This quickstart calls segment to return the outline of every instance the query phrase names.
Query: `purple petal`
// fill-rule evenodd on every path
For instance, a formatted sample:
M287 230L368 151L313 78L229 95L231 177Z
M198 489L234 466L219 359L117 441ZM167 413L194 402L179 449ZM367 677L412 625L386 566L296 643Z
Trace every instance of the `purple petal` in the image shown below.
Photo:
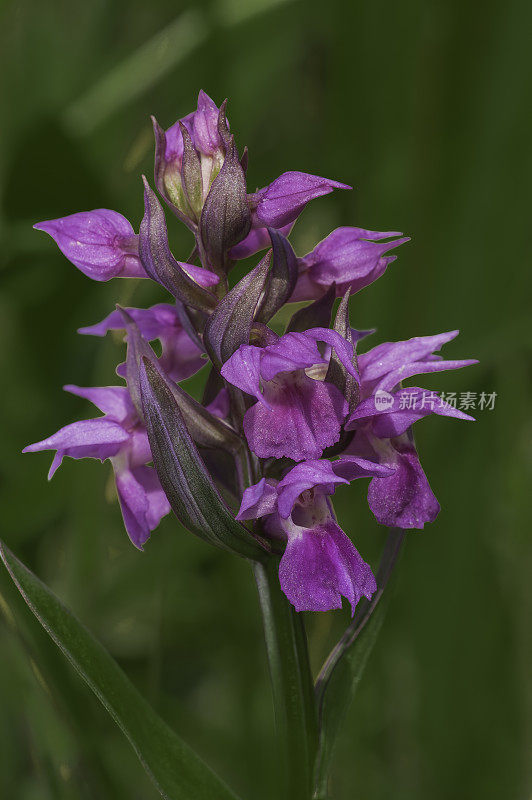
M119 213L106 209L98 209L90 212L81 212L54 220L45 221L35 224L34 228L48 233L56 242L62 253L79 269L90 278L99 281L105 281L115 277L147 277L138 257L138 238L129 222Z
M176 162L180 165L183 153L184 146L180 123L184 124L189 133L193 136L193 121L196 112L192 112L174 123L171 127L166 130L165 135L166 144L165 151L165 160L168 162Z
M353 544L333 520L312 529L298 528L294 526L289 529L287 546L280 563L279 574L281 588L297 611L324 611L340 608L342 604L341 597L345 596L351 604L352 614L360 598L365 595L369 600L376 589L376 584L370 567L363 560Z
M138 467L143 466L152 461L152 455L147 432L143 425L139 424L130 432L130 439L128 447L127 458L128 464L131 469Z
M128 307L124 309L133 319L139 328L142 336L148 341L159 338L162 333L170 333L179 330L181 326L175 305L162 303L146 309ZM79 333L92 335L103 336L110 330L122 330L126 328L123 316L119 310L115 310L99 323L78 329Z
M322 341L334 348L337 356L349 374L353 376L359 384L360 380L357 371L353 364L353 345L338 333L336 331L325 328L316 327L306 331L305 335L313 338L317 341Z
M236 517L239 520L255 519L275 512L277 503L277 491L275 487L276 482L270 479L262 478L258 483L245 489L243 495L240 509Z
M358 356L359 368L363 382L372 381L400 368L405 365L425 359L457 336L460 331L456 330L450 332L431 336L415 337L408 340L396 342L387 342L377 346L366 353Z
M145 466L130 470L122 470L117 473L116 478L117 492L127 533L135 546L141 549L149 537L152 530L156 528L162 517L169 513L170 506L160 484L154 468Z
M280 482L277 489L279 495L278 502L278 510L281 517L286 520L290 515L297 499L304 491L319 486L325 488L327 494L333 493L335 483L349 483L348 479L340 476L335 472L333 464L327 460L313 459L298 464L289 471Z
M360 478L369 477L386 477L390 475L395 471L395 467L387 464L380 464L375 462L358 456L345 455L332 462L333 469L336 474L350 481Z
M222 144L218 131L218 121L219 109L209 96L202 90L200 89L197 106L197 110L193 117L193 126L192 138L194 145L199 152L208 155L213 155L217 149L221 148Z
M299 272L295 288L290 297L290 302L292 303L317 300L322 297L326 293L326 289L320 284L313 281L308 270ZM298 259L298 266L300 269L300 259Z
M375 271L385 253L410 240L408 236L384 242L380 240L395 237L401 237L401 233L393 232L381 233L353 227L342 227L335 230L309 253L301 259L301 268L309 271L310 279L327 287L334 282L341 286L353 285L356 291L363 286L357 284Z
M250 256L264 249L271 247L271 239L266 227L260 227L256 228L252 228L246 237L229 251L230 258L234 260L239 260ZM280 227L280 232L287 237L292 228L293 223Z
M346 483L358 478L390 475L395 469L385 464L379 464L357 456L344 456L332 462L324 459L308 460L293 467L283 478L278 485L278 509L280 516L284 519L289 517L298 498L304 491L318 487L323 494L334 494L335 484Z
M319 363L325 363L325 359L318 350L316 339L306 333L290 332L281 337L277 342L264 348L260 366L261 377L268 382L281 372L288 372L309 367Z
M225 363L221 370L221 376L230 383L248 394L255 396L261 402L266 402L262 395L260 387L261 369L261 360L264 352L261 348L251 345L242 345L235 352Z
M202 352L182 327L175 305L161 303L147 309L129 308L124 309L137 325L143 338L149 341L159 339L162 345L161 366L171 379L178 382L196 373L204 364L202 357ZM109 315L99 324L78 329L80 333L102 336L109 330L122 330L126 328L126 323L120 310L116 310ZM119 375L125 376L124 368L116 370Z
M387 459L388 465L397 467L390 477L375 478L371 481L368 491L368 504L379 523L391 527L423 529L425 523L434 521L439 512L440 508L421 466L415 448L407 442L402 442L395 447L390 444Z
M291 171L285 173L257 193L254 198L257 202L255 214L257 221L262 225L279 228L295 221L307 203L311 200L330 193L335 189L351 189L349 185L301 172Z
M403 433L418 420L432 413L470 421L475 419L442 400L437 393L416 387L410 387L399 390L393 395L381 390L360 403L350 417L345 429L349 430L370 419L372 420L372 432L379 438L393 438ZM382 406L384 402L389 403L387 407ZM380 398L381 405L377 405Z
M464 360L453 360L447 361L439 360L435 360L416 362L412 364L406 364L385 376L378 384L379 389L387 391L394 388L399 382L415 375L432 373L450 370L458 369L479 363L477 359L468 359Z
M132 402L128 389L122 386L100 387L80 387L73 385L66 385L62 388L68 392L88 400L104 413L107 418L122 424L126 422L131 423L136 417L136 411Z
M332 385L310 379L304 373L281 381L268 382L265 386L265 402L269 403L271 410L262 403L257 403L248 410L244 417L244 431L251 449L260 457L264 458L272 456L276 458L287 457L295 461L319 458L325 448L337 442L340 435L341 425L348 410L348 405L338 389Z
M181 328L176 306L172 304L160 303L146 309L129 307L124 309L134 320L144 338L149 341L156 339L163 333L168 334ZM104 336L108 330L121 330L126 328L123 316L119 310L115 310L101 322L92 326L80 328L78 332Z
M219 276L212 272L202 267L183 262L177 262L186 273L200 286L204 288L208 288L219 283Z
M197 372L205 365L205 361L202 356L202 352L184 329L181 330L171 336L159 336L162 346L162 353L159 362L161 367L170 379L179 382L193 375Z
M129 439L129 434L118 423L102 418L97 418L73 423L64 427L52 436L24 448L23 452L38 452L46 450L57 450L57 455L54 459L48 478L51 478L61 463L63 456L69 456L75 459L88 458L94 458L102 461L116 454Z

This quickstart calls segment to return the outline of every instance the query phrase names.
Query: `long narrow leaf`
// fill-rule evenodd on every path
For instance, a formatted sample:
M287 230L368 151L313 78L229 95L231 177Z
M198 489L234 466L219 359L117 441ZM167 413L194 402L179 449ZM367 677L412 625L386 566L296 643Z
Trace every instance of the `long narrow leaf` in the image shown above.
M42 582L0 541L0 556L22 596L43 627L96 695L128 739L146 771L163 797L169 800L236 800L235 796L186 743L175 734L143 698L107 651Z

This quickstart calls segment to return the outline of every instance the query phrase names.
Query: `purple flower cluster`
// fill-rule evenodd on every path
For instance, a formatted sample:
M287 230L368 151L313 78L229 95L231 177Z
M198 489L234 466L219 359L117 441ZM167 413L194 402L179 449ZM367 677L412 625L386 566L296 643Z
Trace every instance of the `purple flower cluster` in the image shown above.
M369 477L368 504L379 523L386 526L419 529L436 518L440 508L421 466L411 433L412 423L431 413L462 419L472 418L422 388L403 389L402 382L413 376L468 366L474 360L443 360L437 353L458 331L381 344L357 356L357 343L367 335L350 327L349 297L380 277L396 256L387 254L409 240L400 233L372 231L354 227L339 227L302 258L295 254L286 236L309 201L338 189L349 189L345 184L300 172L286 172L256 193L246 192L247 149L239 156L224 112L202 91L195 110L165 131L155 122L155 185L170 211L188 227L195 238L190 263L177 261L169 249L164 211L157 197L145 180L145 215L138 234L120 213L104 209L82 212L34 226L51 235L64 255L86 275L100 282L114 277L151 278L172 298L146 309L134 308L113 310L102 322L80 329L80 333L103 336L110 330L126 330L127 360L116 369L126 385L97 388L64 387L96 405L104 415L71 424L25 451L56 450L50 478L65 457L111 460L125 526L133 543L140 549L171 507L187 525L186 500L173 502L172 479L182 494L188 471L175 453L170 457L147 420L145 363L150 362L186 423L187 457L195 457L226 514L233 502L232 521L270 554L282 551L279 568L280 586L296 610L323 611L340 607L344 596L353 610L361 597L370 598L376 587L373 572L336 521L331 499L337 485ZM178 383L206 366L210 367L202 404L187 395ZM228 274L237 261L267 249L260 263L230 290ZM277 311L296 300L311 303L295 310L286 330L279 330ZM419 404L400 401L404 392L419 394ZM232 459L234 475L228 477L221 454ZM156 356L149 343L160 342L160 355ZM211 519L198 500L201 519ZM335 298L342 298L334 316Z

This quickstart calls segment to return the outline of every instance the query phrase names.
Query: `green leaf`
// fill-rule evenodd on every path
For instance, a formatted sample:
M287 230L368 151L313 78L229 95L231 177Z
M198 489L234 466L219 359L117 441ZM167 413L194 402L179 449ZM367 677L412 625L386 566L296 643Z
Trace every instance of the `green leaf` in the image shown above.
M315 789L314 800L328 800L328 774L337 736L370 655L383 621L387 603L382 602L383 593L399 554L405 534L402 530L392 529L388 536L377 574L377 590L371 600L361 603L353 620L344 633L326 661L316 682L316 698L318 706L319 740L315 774Z
M235 796L187 744L174 733L143 698L108 652L42 582L0 541L0 556L22 596L43 627L93 691L128 739L148 774L162 796L168 800L235 800Z
M157 369L147 358L143 358L141 366L141 391L144 414L154 465L173 511L184 526L199 537L219 547L249 558L260 558L264 552L245 527L238 522L225 504L207 470L187 427L171 389Z

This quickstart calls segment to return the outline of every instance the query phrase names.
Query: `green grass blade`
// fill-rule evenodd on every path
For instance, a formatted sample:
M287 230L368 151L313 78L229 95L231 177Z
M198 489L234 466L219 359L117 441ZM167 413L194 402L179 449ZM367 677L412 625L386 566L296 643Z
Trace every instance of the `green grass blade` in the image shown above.
M29 607L50 636L97 696L128 739L148 774L163 797L169 800L235 800L235 796L198 756L165 723L139 693L109 653L37 577L0 541L0 555L14 582Z

